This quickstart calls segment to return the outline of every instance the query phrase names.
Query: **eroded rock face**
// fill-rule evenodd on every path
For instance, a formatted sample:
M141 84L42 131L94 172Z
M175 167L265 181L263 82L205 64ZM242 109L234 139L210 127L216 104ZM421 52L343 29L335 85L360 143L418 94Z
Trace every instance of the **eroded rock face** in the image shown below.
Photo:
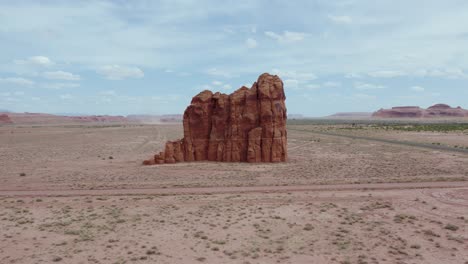
M149 160L145 160L143 164L148 165L189 161L261 162L284 162L287 158L287 143L285 95L282 80L278 77L266 73L261 75L251 88L242 87L230 95L208 91L204 91L193 97L192 101L185 111L183 119L184 138L180 140L167 142L164 150Z
M448 105L444 104L436 104L426 109L414 106L396 107L389 109L381 109L373 114L372 117L387 118L427 118L434 117L438 118L449 117L468 117L468 111L460 107L453 108Z

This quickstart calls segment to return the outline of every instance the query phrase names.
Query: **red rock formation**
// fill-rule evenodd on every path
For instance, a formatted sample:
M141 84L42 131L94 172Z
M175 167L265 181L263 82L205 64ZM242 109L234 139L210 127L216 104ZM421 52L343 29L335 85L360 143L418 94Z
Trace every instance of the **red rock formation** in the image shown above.
M10 118L7 114L0 114L0 124L13 124L12 120Z
M273 76L266 73L260 76L257 82L253 84L252 88L242 87L230 95L208 91L204 91L195 96L185 111L183 119L184 135L183 139L166 143L165 151L155 155L152 159L146 161L142 164L148 165L189 161L261 162L284 162L287 158L287 141L285 96L281 79L277 76Z
M437 104L425 109L415 106L395 107L391 109L381 109L378 111L373 113L372 117L387 118L427 118L434 117L438 118L449 117L468 117L468 110L462 109L461 107L453 108L448 105L444 104Z

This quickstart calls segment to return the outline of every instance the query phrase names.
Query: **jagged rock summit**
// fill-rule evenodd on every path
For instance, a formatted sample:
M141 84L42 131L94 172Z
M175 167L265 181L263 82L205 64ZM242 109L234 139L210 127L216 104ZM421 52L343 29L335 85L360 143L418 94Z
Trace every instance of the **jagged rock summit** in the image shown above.
M184 113L183 120L184 136L181 140L167 142L164 151L157 154L151 159L144 161L143 165L148 165L181 162L202 161L243 162L284 162L287 158L287 140L286 121L287 117L283 84L279 76L263 73L250 89L244 86L229 95L205 90L194 97Z
M464 109L459 106L455 108L453 108L446 104L436 104L431 106L426 109L415 106L408 106L394 107L390 109L381 109L378 111L373 113L372 117L385 118L429 118L433 117L437 118L452 117L468 117L468 110Z

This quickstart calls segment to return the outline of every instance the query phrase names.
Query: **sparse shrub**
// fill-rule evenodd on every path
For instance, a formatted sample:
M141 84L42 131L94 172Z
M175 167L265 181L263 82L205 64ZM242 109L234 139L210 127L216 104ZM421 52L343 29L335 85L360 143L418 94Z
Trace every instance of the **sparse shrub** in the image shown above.
M26 176L26 173L23 172L18 175L22 177Z
M51 260L54 262L58 262L62 260L62 258L58 256L55 257Z
M451 224L447 224L444 228L448 230L455 231L456 231L460 228L458 226Z

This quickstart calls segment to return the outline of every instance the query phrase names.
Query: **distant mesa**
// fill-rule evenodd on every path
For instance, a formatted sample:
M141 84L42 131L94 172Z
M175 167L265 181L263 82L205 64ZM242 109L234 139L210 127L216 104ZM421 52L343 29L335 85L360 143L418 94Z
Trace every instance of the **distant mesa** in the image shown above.
M9 115L5 114L0 114L0 124L13 124L12 120L10 119Z
M0 124L38 124L42 125L55 124L74 124L89 123L104 124L108 123L112 124L121 123L125 124L127 123L150 124L161 124L182 123L183 116L179 114L167 115L130 115L126 116L116 115L93 115L71 114L58 114L36 113L31 113L27 112L23 113L17 113L4 111L0 113L1 119Z
M243 86L231 94L213 93L207 90L203 91L194 97L184 113L183 120L184 137L179 140L167 142L164 150L150 159L143 162L144 165L197 161L246 162L284 162L287 158L287 139L286 122L287 118L283 83L279 77L265 73L261 75L251 88Z
M126 123L130 122L126 117L122 116L99 115L79 116L69 116L57 115L42 113L32 113L27 112L23 113L8 113L3 115L7 115L11 122L15 124L38 124L42 125L55 124L78 123Z
M405 106L393 107L390 109L381 109L373 113L371 117L382 118L435 118L460 117L458 118L468 117L468 110L464 109L460 107L453 108L446 104L436 104L426 109L416 106Z

